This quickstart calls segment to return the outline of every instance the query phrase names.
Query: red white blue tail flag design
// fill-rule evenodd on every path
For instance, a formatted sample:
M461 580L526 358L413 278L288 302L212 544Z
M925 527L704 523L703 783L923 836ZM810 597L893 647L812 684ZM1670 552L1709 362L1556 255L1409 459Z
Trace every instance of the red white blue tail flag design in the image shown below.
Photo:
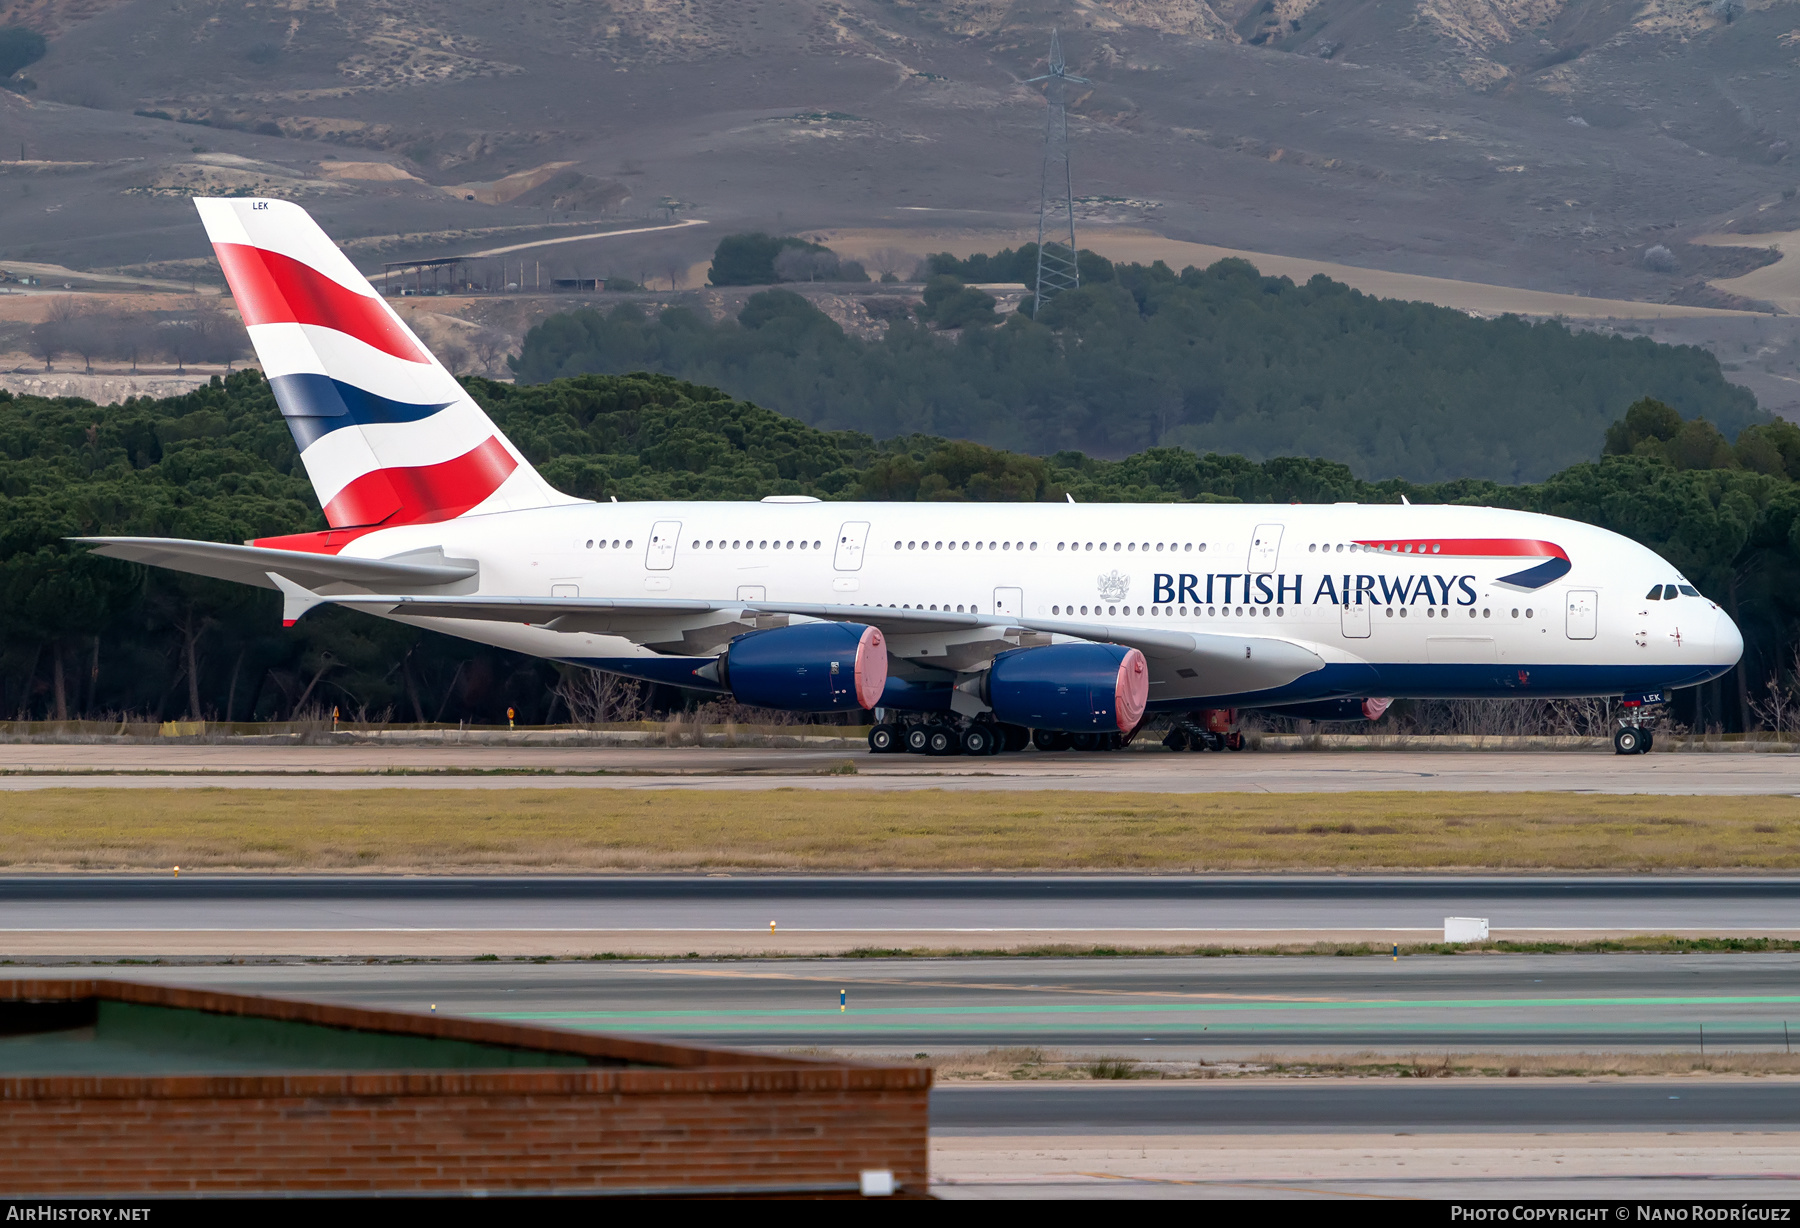
M1361 541L1357 544L1379 552L1417 556L1474 558L1528 562L1532 565L1496 578L1496 584L1525 591L1538 589L1561 578L1573 568L1567 552L1557 544L1542 540L1505 538L1473 539L1429 538L1406 540L1389 539Z
M279 199L194 199L279 407L298 445L329 525L337 529L435 522L463 515L574 502L549 486L300 206Z

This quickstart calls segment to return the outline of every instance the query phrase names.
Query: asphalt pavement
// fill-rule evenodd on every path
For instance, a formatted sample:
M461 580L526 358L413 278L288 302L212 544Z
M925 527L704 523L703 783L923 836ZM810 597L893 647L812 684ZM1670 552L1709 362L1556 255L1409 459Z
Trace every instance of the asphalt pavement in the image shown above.
M108 967L107 975L399 1010L415 1010L740 1047L833 1049L912 1057L1020 1046L1161 1060L1246 1060L1265 1053L1307 1054L1369 1050L1402 1053L1561 1051L1786 1052L1800 1037L1800 954L1607 955L1345 957L681 960L258 963ZM90 976L101 971L86 962L30 970L30 976Z
M1359 1131L1618 1130L1654 1131L1795 1129L1800 1126L1800 1086L1791 1081L1598 1080L1564 1079L1505 1080L1354 1079L1275 1082L1256 1080L955 1085L934 1089L931 1105L933 1134L1100 1134L1117 1132L1185 1134Z
M72 787L137 788L196 787L354 789L362 788L491 789L529 788L914 790L925 789L1028 791L1041 789L1138 792L1557 791L1617 794L1726 795L1800 794L1800 753L1697 752L1618 756L1606 750L1448 751L1379 748L1309 752L1173 753L1156 748L1118 753L1030 752L972 759L870 754L861 748L568 747L41 744L0 744L0 791ZM831 773L848 762L854 775Z
M738 933L748 939L777 922L779 933L832 932L878 944L893 933L1007 933L1205 934L1255 942L1272 933L1392 933L1401 942L1441 933L1445 916L1479 916L1509 936L1584 931L1775 933L1800 929L1800 878L1773 877L1205 876L870 875L866 876L361 876L211 875L65 875L0 877L0 936L31 931L252 933L257 931L470 932Z

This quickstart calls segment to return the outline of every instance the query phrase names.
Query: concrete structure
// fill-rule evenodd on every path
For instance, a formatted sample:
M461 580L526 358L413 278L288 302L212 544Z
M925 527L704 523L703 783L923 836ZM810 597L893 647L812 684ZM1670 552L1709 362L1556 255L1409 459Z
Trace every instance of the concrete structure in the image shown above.
M118 981L0 981L0 1193L8 1196L324 1192L469 1194L546 1192L646 1196L853 1197L891 1181L898 1196L926 1196L929 1069L767 1056L471 1020L360 1009Z

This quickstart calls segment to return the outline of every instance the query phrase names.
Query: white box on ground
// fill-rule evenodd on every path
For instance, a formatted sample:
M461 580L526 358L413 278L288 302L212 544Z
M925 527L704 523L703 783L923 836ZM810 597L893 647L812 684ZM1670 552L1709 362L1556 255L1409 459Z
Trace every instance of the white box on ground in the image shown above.
M892 1170L861 1170L859 1185L861 1195L865 1197L889 1197L895 1193L896 1185Z
M1487 918L1462 917L1445 917L1444 922L1444 942L1449 943L1460 943L1486 941L1489 937L1489 922Z

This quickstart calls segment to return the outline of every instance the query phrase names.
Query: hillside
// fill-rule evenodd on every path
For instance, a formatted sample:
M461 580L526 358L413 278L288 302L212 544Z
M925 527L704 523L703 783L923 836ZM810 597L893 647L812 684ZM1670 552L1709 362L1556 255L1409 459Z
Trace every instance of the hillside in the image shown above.
M475 231L542 237L545 223L688 216L735 228L884 227L902 247L946 226L1010 234L1029 221L1036 197L1042 97L1024 81L1041 69L1049 26L1062 26L1072 67L1094 82L1074 103L1077 181L1084 227L1132 226L1231 248L1587 295L1730 305L1705 279L1716 274L1680 238L1745 223L1791 190L1795 112L1786 99L1800 20L1791 3L1570 0L1033 0L604 0L578 5L404 0L259 6L219 0L0 0L0 17L50 34L49 52L0 92L0 151L24 153L0 167L7 223L0 256L80 267L149 267L206 255L184 198L193 191L269 191L310 201L348 239L408 236L358 258L470 249ZM633 274L698 260L711 242L689 233L553 252L559 263ZM1674 263L1651 268L1643 252L1673 242Z

